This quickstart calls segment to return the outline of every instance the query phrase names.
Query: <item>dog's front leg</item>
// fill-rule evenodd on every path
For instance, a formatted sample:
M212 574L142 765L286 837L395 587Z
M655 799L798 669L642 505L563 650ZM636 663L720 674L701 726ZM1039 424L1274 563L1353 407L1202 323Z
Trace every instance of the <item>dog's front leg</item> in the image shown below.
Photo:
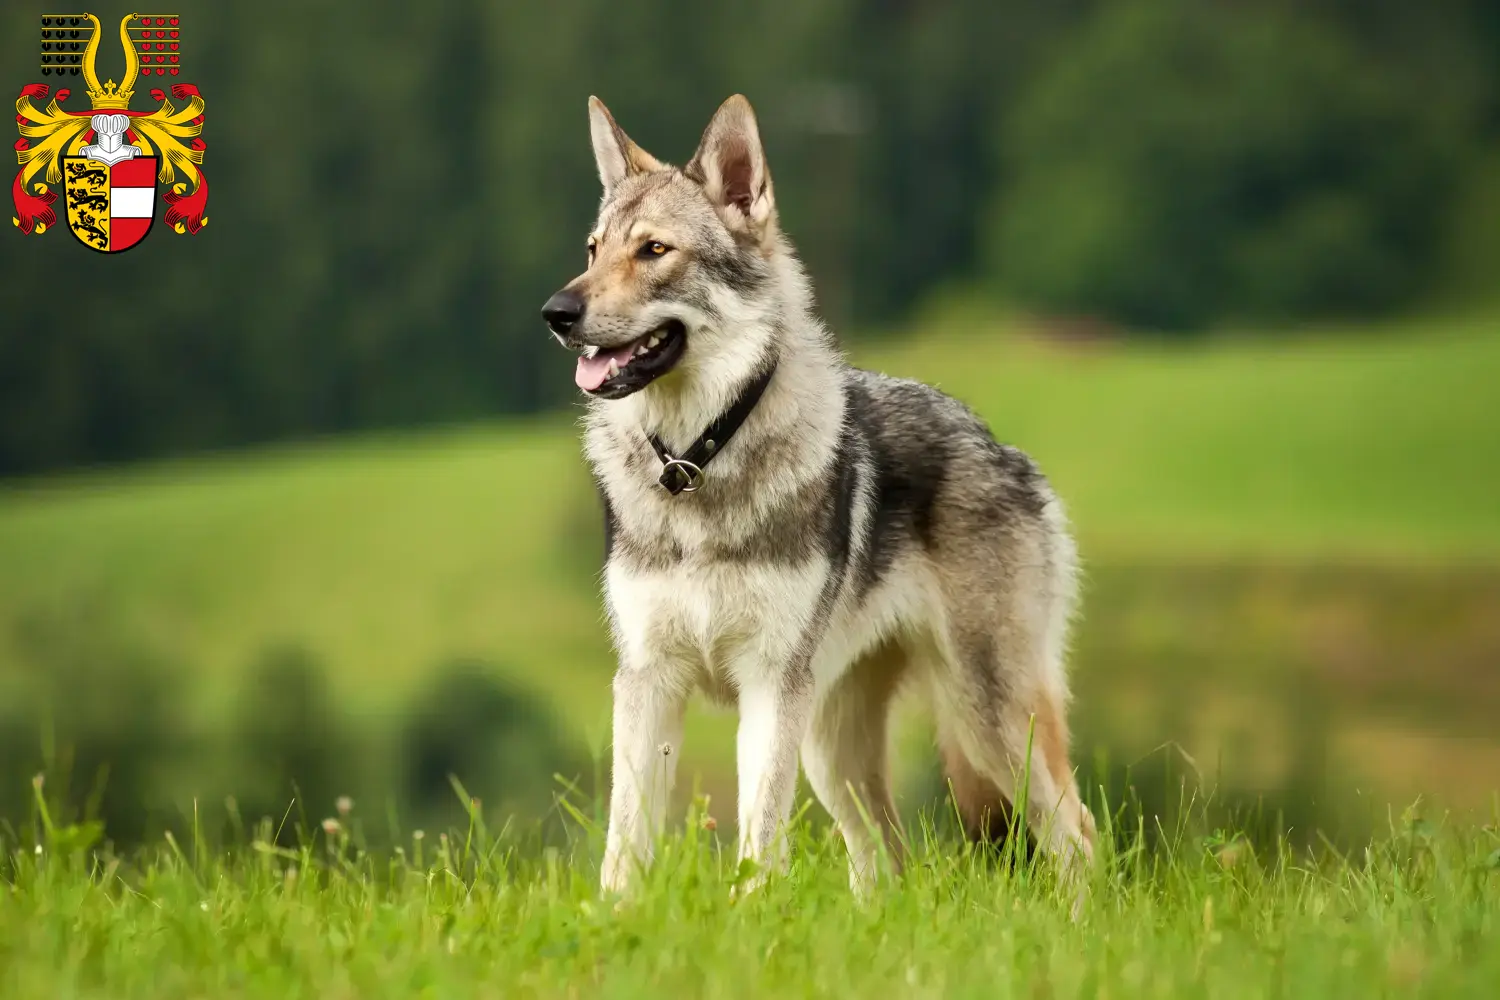
M602 888L607 892L624 892L637 871L651 862L655 843L663 830L680 749L686 698L666 677L647 668L622 666L613 683L613 762L609 825L601 876Z
M791 812L799 764L798 751L809 721L813 692L811 674L805 662L779 676L742 681L739 697L740 719L737 742L739 781L739 858L753 860L760 869L747 889L758 885L771 870L783 870L787 860L785 827Z

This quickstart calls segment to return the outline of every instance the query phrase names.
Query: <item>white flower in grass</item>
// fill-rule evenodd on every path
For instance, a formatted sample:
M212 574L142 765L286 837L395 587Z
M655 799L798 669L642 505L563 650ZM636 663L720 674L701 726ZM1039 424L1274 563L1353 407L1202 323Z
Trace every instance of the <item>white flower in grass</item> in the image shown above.
M341 825L337 819L330 817L322 820L322 828L325 833L331 836L337 834L341 829Z
M351 797L346 795L338 797L336 801L336 809L341 817L347 817L352 811L354 803Z

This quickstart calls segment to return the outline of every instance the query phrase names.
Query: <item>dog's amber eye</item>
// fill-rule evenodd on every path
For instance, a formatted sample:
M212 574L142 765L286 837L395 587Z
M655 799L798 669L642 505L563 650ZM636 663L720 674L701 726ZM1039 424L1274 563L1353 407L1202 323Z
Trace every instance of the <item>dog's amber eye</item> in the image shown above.
M649 241L642 246L639 252L640 257L662 257L670 248L659 241Z

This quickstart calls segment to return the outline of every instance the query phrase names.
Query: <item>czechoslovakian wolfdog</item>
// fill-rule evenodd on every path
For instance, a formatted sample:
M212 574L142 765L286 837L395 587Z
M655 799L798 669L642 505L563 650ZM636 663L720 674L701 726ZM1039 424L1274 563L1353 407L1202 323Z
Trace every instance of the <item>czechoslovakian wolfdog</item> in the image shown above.
M1074 867L1092 857L1095 831L1070 767L1064 655L1075 595L1075 551L1060 503L1026 454L997 442L968 407L928 386L853 368L815 314L809 282L779 224L773 187L752 107L738 94L719 107L686 167L674 168L636 146L597 98L590 99L590 131L604 196L587 243L587 269L546 302L542 315L559 342L579 354L575 381L589 399L584 446L603 501L606 524L605 594L619 665L613 684L613 774L602 889L624 891L650 855L665 822L688 698L695 688L738 708L738 852L768 872L782 867L799 763L847 842L853 888L867 889L884 847L899 870L904 843L887 782L887 728L893 694L907 687L927 696L935 715L945 769L969 834L989 834L1028 781L1026 823L1040 847Z

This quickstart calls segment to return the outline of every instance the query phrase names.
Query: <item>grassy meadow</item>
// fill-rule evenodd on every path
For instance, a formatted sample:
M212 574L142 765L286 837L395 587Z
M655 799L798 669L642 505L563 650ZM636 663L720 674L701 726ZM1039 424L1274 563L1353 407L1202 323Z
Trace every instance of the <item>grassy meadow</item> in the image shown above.
M622 901L600 898L589 869L564 854L521 852L477 823L444 839L414 833L399 854L371 855L361 849L357 809L340 829L308 836L296 850L255 843L228 857L191 842L173 843L145 860L84 859L51 843L3 862L9 891L0 894L0 988L6 997L311 997L781 997L1489 997L1500 974L1500 834L1404 822L1356 857L1302 857L1284 849L1258 855L1233 838L1183 838L1148 853L1124 830L1123 849L1103 852L1074 920L1073 893L1044 866L999 863L975 851L955 850L923 826L911 833L913 863L906 877L858 904L849 899L841 841L800 825L791 871L748 895L734 892L748 874L698 809L668 843L639 892ZM579 825L580 846L598 850L599 829Z
M277 650L301 651L353 732L394 727L441 665L464 662L537 699L582 788L606 757L611 661L596 590L602 530L571 417L334 440L8 483L0 488L0 718L23 736L0 749L16 794L0 828L0 996L442 996L498 989L505 995L786 995L1031 996L1476 995L1499 978L1500 558L1500 324L1471 320L1170 347L1079 336L1044 338L958 306L925 319L921 336L860 346L857 363L933 382L975 406L1001 437L1033 453L1067 501L1087 568L1085 607L1075 643L1075 749L1087 786L1135 795L1079 923L1071 922L1046 867L997 868L960 852L915 819L940 793L920 717L903 720L898 778L920 862L904 882L863 907L847 902L841 846L810 821L790 879L733 904L732 830L709 832L702 811L733 815L733 728L721 714L695 710L686 739L681 807L692 811L645 895L618 914L595 897L598 802L555 808L549 850L520 850L520 835L414 839L386 784L412 745L380 739L346 752L316 792L275 813L278 836L231 800L257 763L186 749L264 723L270 748L306 736L311 759L332 739L280 681L247 702L244 683ZM144 851L82 852L101 832L59 799L43 821L23 778L68 764L68 715L90 711L109 749L143 737L109 727L180 731L145 770L113 774L95 796L146 788L179 834ZM516 795L464 774L493 830ZM520 749L506 763L552 788L553 760ZM160 685L130 704L133 664L163 665ZM345 791L360 805L336 834L317 827ZM1261 806L1253 850L1232 831L1249 806ZM254 802L290 802L298 789L278 786Z

